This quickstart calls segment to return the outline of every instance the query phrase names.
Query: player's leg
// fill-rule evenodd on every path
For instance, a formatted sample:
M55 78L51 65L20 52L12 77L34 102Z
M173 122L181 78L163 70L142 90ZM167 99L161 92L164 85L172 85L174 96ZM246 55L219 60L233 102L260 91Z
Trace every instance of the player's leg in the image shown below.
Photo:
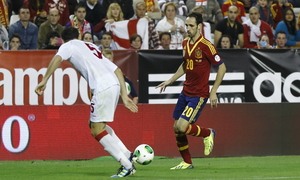
M91 103L91 119L90 117L91 125L91 132L95 139L101 143L106 151L111 155L119 162L120 162L123 168L116 176L119 177L123 177L134 173L132 168L133 166L132 164L121 150L114 138L112 137L106 129L106 122L112 122L114 117L114 112L118 101L120 89L119 86L114 86L100 92L94 92L93 97Z
M215 131L209 128L201 127L198 125L194 124L197 120L201 113L207 101L207 98L195 97L187 97L188 103L184 111L176 124L176 128L181 132L187 135L189 135L197 137L203 137L204 139L204 146L205 144L204 153L205 155L209 155L211 152L213 148L214 142Z
M107 133L111 135L117 145L120 149L125 155L127 158L131 158L132 154L132 152L127 149L127 148L119 138L111 127L106 124L105 129L107 132ZM88 124L91 129L91 121L89 120Z
M130 158L131 154L132 154L131 151L129 151L122 141L119 138L114 131L110 126L106 125L106 130L112 137L121 151L124 153L127 158Z
M174 128L175 136L176 140L176 144L181 156L182 156L183 160L180 164L174 167L170 168L171 169L189 169L193 168L192 162L191 159L191 155L189 151L189 148L187 136L182 132L179 131L177 127L178 120L183 112L188 102L186 101L186 97L185 95L181 93L179 97L173 113L173 117L175 120L173 128Z

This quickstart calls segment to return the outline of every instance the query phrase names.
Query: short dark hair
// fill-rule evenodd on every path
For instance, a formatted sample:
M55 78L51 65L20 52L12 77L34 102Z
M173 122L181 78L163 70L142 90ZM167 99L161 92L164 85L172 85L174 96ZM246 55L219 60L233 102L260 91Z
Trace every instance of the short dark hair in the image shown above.
M141 41L142 44L143 42L143 41L142 37L138 34L133 34L130 38L130 43L131 43L139 37Z
M77 4L74 9L74 13L78 11L79 8L84 8L86 11L86 6L82 4Z
M70 41L68 40L78 39L79 33L77 29L71 26L70 27L66 27L62 32L62 38L64 41L65 42Z
M286 37L286 32L282 30L281 30L277 32L276 33L275 37L277 38L278 34L285 34Z
M12 35L9 39L9 42L11 42L13 38L18 38L21 44L21 38L19 34L17 33L15 33L13 34Z
M171 40L171 33L167 32L162 32L159 36L159 40L161 41L163 35L168 35L170 38Z
M49 31L46 36L46 39L45 43L47 46L50 42L50 39L53 38L58 37L59 39L60 36L58 32L54 31Z
M19 10L19 15L21 11L21 9L28 9L29 11L29 8L25 6L22 6Z
M103 35L109 35L112 39L112 34L109 32L108 31L104 32L101 36L101 40L103 37Z
M227 34L223 34L225 35L222 35L218 42L216 47L218 48L222 48L221 45L221 43L222 39L226 37L229 38L230 44L230 48L233 48L233 44L234 44L233 40L231 36Z
M194 17L196 20L196 24L199 25L201 23L203 23L203 19L201 14L197 12L191 11L193 12L191 12L186 16L189 17Z

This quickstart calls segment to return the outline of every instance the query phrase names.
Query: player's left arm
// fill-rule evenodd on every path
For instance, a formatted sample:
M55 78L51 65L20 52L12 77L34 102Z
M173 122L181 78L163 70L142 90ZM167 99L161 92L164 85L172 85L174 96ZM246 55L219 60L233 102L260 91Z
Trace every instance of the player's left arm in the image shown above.
M217 107L217 96L216 94L217 90L221 83L226 72L226 67L224 63L223 63L219 65L218 68L216 79L210 92L210 96L209 99L210 97L211 108L216 107Z
M42 92L43 94L45 87L46 89L46 84L48 80L54 71L58 68L61 63L62 59L62 57L58 55L55 55L52 59L48 66L46 73L43 78L42 80L37 86L35 90L35 91L38 95L42 95Z

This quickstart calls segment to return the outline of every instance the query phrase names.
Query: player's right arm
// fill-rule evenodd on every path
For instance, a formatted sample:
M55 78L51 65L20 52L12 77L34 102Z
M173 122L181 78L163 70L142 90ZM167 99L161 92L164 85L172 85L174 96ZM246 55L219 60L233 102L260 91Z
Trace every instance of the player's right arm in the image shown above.
M155 87L158 88L160 87L161 89L160 88L160 93L164 91L165 91L166 87L170 85L179 78L183 75L185 74L185 62L183 62L179 67L174 75L168 80L162 83Z
M48 80L54 71L58 68L61 63L62 59L62 57L58 55L56 55L52 58L51 62L50 62L45 75L44 76L42 80L37 86L35 90L35 91L38 95L42 95L43 92L46 87L46 84Z

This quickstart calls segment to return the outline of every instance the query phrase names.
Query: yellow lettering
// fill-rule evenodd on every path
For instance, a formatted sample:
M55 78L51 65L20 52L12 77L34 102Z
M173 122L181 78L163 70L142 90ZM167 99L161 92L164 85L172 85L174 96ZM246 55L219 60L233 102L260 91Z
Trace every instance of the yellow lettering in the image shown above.
M191 70L193 70L194 67L193 60L186 59L187 64L186 65L186 69Z

